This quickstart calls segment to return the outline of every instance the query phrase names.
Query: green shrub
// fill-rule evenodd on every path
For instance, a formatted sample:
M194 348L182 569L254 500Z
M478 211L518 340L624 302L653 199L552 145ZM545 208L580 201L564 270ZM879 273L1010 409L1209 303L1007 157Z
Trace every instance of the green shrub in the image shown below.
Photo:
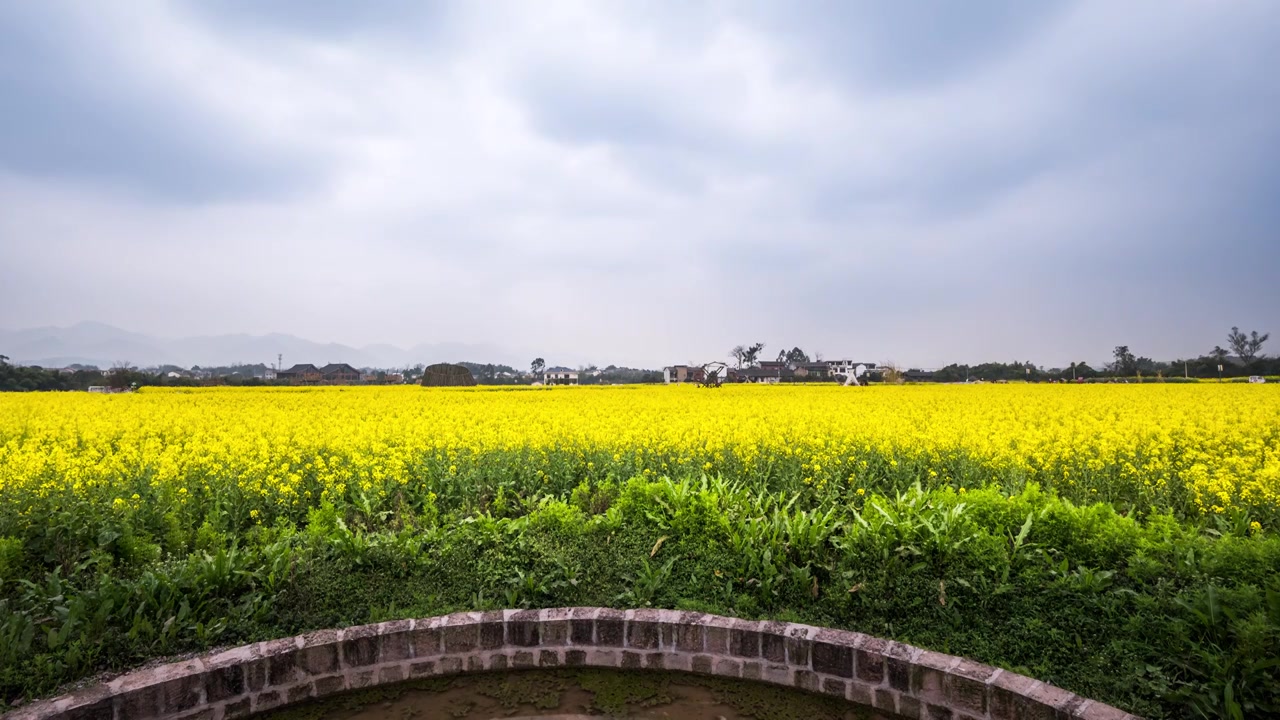
M555 494L495 491L502 512L426 507L389 511L327 502L308 510L300 532L284 517L239 534L218 529L211 519L194 528L185 554L177 542L150 540L175 534L171 522L134 516L87 519L78 536L96 538L91 550L66 559L55 534L32 544L0 537L0 634L0 692L6 701L49 694L61 683L104 669L121 670L156 656L351 624L480 608L583 605L681 607L738 616L779 618L860 630L1014 669L1150 717L1266 715L1280 702L1280 677L1268 658L1280 657L1280 537L1236 523L1202 527L1158 513L1137 521L1105 505L1077 506L1030 485L1011 497L994 488L972 490L905 488L894 494L807 496L747 488L702 475L680 479L581 482Z

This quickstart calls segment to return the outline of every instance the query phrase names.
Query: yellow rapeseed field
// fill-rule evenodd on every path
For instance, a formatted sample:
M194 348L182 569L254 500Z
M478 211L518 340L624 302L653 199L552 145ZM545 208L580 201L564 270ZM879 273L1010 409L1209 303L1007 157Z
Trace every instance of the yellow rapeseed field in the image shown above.
M1280 515L1280 391L1271 386L1203 385L1007 385L844 388L832 386L627 387L530 389L432 389L405 387L158 390L116 395L26 393L0 395L0 498L10 519L71 506L123 512L145 505L197 521L211 513L225 513L234 521L261 523L282 516L299 518L320 502L355 503L372 510L406 498L457 507L497 498L570 493L577 485L643 476L716 474L769 488L825 496L903 489L915 482L964 488L996 485L1013 492L1031 481L1076 501L1107 500L1123 510L1169 509L1183 516L1241 511L1270 524Z

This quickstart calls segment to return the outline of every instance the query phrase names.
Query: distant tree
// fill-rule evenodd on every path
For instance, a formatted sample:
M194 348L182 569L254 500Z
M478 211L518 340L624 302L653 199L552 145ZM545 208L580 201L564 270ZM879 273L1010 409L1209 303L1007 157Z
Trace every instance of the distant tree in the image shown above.
M794 347L785 353L785 361L792 364L807 363L811 360L809 357L803 350L798 347Z
M1130 376L1136 374L1137 370L1137 359L1127 346L1122 345L1114 347L1113 354L1114 360L1111 366L1113 374L1120 376Z
M747 355L747 350L745 346L741 345L738 345L731 349L729 356L735 360L735 366L740 369L742 367Z
M531 366L531 371L534 376L540 375L546 367L545 360L540 357L533 359Z
M902 384L905 379L904 373L895 362L889 361L880 365L879 372L882 382L893 384Z
M1092 368L1087 362L1081 361L1079 362L1073 363L1073 376L1080 378L1089 378L1097 376L1097 371Z
M787 352L785 349L780 351L775 362L782 363L786 362L787 356Z
M9 359L10 358L6 355L0 354L0 364L7 364Z
M1215 345L1214 349L1209 354L1210 357L1216 360L1218 364L1223 364L1229 355L1229 351L1221 347Z
M1229 345L1236 355L1247 365L1257 358L1263 345L1269 338L1269 333L1259 334L1256 330L1247 335L1240 331L1238 327L1233 326L1228 336Z
M743 362L749 367L753 367L758 364L760 354L766 345L758 342L746 348L743 357Z

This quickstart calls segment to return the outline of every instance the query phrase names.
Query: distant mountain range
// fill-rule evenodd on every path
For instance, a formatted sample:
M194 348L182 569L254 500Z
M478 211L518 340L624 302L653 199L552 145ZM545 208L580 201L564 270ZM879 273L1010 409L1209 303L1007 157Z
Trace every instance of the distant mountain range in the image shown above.
M450 343L420 344L406 350L386 343L358 348L335 343L319 343L287 334L198 336L183 338L162 338L131 332L98 322L83 322L69 327L45 327L20 330L0 330L0 353L9 357L11 363L55 368L74 364L95 365L104 369L122 361L140 367L165 365L214 367L236 364L273 364L281 353L286 367L296 363L322 364L344 362L359 367L395 368L422 363L467 361L510 364L518 367L525 364L503 350L492 345Z

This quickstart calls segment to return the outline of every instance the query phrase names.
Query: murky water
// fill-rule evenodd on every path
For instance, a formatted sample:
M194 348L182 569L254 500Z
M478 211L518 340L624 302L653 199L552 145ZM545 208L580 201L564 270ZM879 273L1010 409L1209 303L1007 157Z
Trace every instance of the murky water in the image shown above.
M349 693L263 715L273 720L571 720L600 716L642 719L677 718L695 720L850 720L868 717L867 709L829 698L748 681L735 681L676 673L634 672L587 669L579 670L533 670L432 679Z

